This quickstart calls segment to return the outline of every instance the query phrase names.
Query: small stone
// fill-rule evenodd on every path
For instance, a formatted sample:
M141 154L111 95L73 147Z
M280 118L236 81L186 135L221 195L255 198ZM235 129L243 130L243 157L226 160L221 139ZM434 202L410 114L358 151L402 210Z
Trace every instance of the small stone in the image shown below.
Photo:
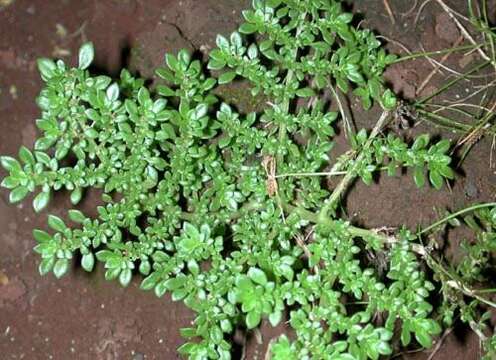
M0 286L4 286L9 284L9 277L8 279L7 275L0 271Z
M15 85L11 85L9 89L9 92L12 97L12 99L16 100L17 98L18 100L18 94L17 87Z
M465 195L469 198L475 198L478 194L478 189L476 185L475 185L473 181L468 180L465 184L464 189Z
M135 352L132 358L134 360L143 360L145 359L145 355L141 353L137 352Z
M26 287L22 281L16 278L12 279L14 280L8 282L8 284L2 286L2 291L0 291L0 303L3 301L15 302L16 301L24 296L26 292Z

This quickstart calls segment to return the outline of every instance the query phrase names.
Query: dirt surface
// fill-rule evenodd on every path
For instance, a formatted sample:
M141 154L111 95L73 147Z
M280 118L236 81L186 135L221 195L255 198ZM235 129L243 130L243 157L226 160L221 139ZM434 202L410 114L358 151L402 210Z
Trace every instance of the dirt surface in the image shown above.
M40 277L37 270L38 258L32 251L34 244L31 233L33 228L45 228L47 213L63 215L70 206L66 195L57 196L47 211L40 215L34 214L28 200L16 207L8 206L8 191L1 190L0 196L0 358L8 359L177 359L176 349L182 342L178 330L188 325L193 315L180 303L173 303L167 295L161 299L139 290L137 278L126 290L114 282L105 282L101 268L89 275L77 268L58 282L53 276ZM96 50L96 70L116 76L124 65L146 77L151 77L166 51L173 52L184 47L206 53L213 46L217 32L226 34L235 29L240 20L240 11L249 6L250 0L167 0L43 1L1 0L0 5L0 154L15 154L21 143L31 148L37 134L34 123L39 113L34 101L42 83L34 66L38 56L61 57L74 64L78 48L83 40L93 40ZM455 209L473 202L494 200L496 179L493 169L489 167L490 139L482 139L469 154L450 190L416 189L411 176L380 178L371 188L357 183L349 193L346 202L347 215L355 222L370 227L407 225L411 227L431 221L437 217L436 209ZM353 10L361 13L364 23L386 37L399 41L412 51L441 49L456 43L460 34L449 18L432 2L424 9L415 28L416 10L406 14L413 2L390 0L395 16L395 25L391 22L381 0L353 0ZM425 59L390 68L387 75L392 87L407 99L435 91L442 77L437 75L421 90L422 83L433 67ZM479 359L479 343L471 332L454 332L447 337L433 359L468 360ZM263 359L269 340L285 330L264 324L260 334L249 334L246 359ZM360 126L371 127L376 116L372 113L363 114L352 102L354 120ZM401 132L407 137L422 132L440 133L425 123ZM446 63L461 69L468 66L473 59L453 55ZM428 359L427 351L396 357L412 359ZM83 206L86 210L94 209L95 196L84 201ZM464 10L465 0L448 1L460 11ZM463 83L455 95L463 96L470 84ZM399 52L404 50L394 43L389 45L390 50ZM456 250L457 243L455 238L451 246ZM344 148L336 146L338 152Z

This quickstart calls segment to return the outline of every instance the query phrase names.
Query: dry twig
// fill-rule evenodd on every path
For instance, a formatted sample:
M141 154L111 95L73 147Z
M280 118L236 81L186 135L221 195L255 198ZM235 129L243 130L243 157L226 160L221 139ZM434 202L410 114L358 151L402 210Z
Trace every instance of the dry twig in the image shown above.
M443 343L446 338L453 330L453 328L447 328L441 337L437 342L436 346L435 347L432 351L427 359L428 360L432 360L436 354L440 349Z
M266 185L268 196L272 197L278 193L278 184L276 178L276 161L274 157L268 155L263 158L262 165L263 166L267 176Z
M396 18L395 20L394 14L391 8L388 0L383 0L384 7L385 7L392 24L395 24L396 22Z
M416 91L416 95L420 94L429 83L432 79L432 78L439 70L441 66L449 57L449 56L453 53L449 52L442 57L440 61L431 72L425 79ZM464 37L460 36L455 43L454 46L455 47L459 46L464 39Z
M443 0L435 0L443 9L450 17L455 23L465 38L467 40L474 45L477 45L477 43L472 36L460 22L457 17L458 16L462 18L467 21L470 20L455 11L445 4ZM496 69L496 64L486 53L481 47L476 47L478 52L484 60L489 61Z

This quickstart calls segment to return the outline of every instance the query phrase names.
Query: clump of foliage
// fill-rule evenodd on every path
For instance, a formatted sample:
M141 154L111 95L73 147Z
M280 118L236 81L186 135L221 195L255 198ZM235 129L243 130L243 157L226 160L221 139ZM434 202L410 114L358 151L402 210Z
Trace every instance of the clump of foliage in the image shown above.
M98 207L98 217L91 218L75 208L67 213L74 226L51 214L47 221L52 233L35 229L36 251L41 255L40 274L66 275L73 257L81 254L81 267L91 272L97 259L105 265L107 280L117 279L125 287L138 272L144 276L140 287L161 296L170 291L173 300L180 300L197 314L191 327L180 330L187 341L178 351L192 359L231 359L230 339L236 327L256 328L266 318L274 327L287 317L297 336L292 340L283 335L270 345L272 359L374 359L393 353L392 338L398 329L403 347L415 342L428 349L442 329L428 298L435 288L420 263L426 259L450 300L455 293L458 302L444 302L443 313L447 323L461 307L464 317L478 323L477 305L463 302L468 288L450 274L460 274L472 282L482 276L471 261L487 257L494 246L495 211L480 207L483 239L477 249L467 245L469 255L458 269L448 271L418 241L421 236L405 229L394 235L355 227L339 215L340 196L357 177L370 185L375 174L385 169L393 176L399 168L412 168L416 184L423 187L426 177L435 188L441 188L444 180L453 178L446 139L433 144L425 134L410 144L393 135L382 135L396 108L396 97L384 87L383 70L396 57L387 55L372 32L352 26L352 15L343 11L338 0L253 0L253 9L243 12L246 22L228 38L219 35L206 69L186 51L165 57L166 66L156 71L165 82L152 92L125 69L117 81L105 76L92 76L88 69L94 57L90 42L80 47L78 68L69 68L60 60L39 59L38 66L46 85L37 100L42 114L36 125L43 132L33 151L21 146L19 160L4 155L0 161L9 174L1 184L10 191L10 201L15 204L34 191L33 207L38 213L46 207L54 191L67 189L73 204L78 204L87 188L101 188L103 204ZM339 92L353 91L367 109L376 101L384 110L372 131L355 131L343 114L329 111L323 99L329 88L339 102ZM263 95L268 101L262 113L241 114L214 96L215 87L239 79L249 81L253 95ZM352 149L337 159L329 159L339 117L343 122ZM331 191L321 177L343 174L341 182ZM385 255L383 265L369 261L364 254ZM442 220L426 233L448 222ZM215 78L208 75L210 70L219 75Z

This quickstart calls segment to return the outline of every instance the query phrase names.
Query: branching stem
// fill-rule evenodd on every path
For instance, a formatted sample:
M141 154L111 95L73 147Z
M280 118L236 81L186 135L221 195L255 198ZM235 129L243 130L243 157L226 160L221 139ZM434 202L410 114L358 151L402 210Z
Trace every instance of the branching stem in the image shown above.
M466 213L468 213L482 208L495 207L496 205L495 201L492 203L487 203L474 205L456 212L440 220L425 228L417 233L417 236L420 236L431 231L432 230L442 225L450 220L455 218Z
M329 211L335 208L340 199L342 195L357 176L356 172L365 157L366 151L372 144L373 140L377 137L386 124L389 119L389 112L384 110L372 131L367 141L364 145L361 152L355 160L353 160L353 165L338 185L334 190L327 202L322 208L319 215L319 219L324 219L328 217Z

